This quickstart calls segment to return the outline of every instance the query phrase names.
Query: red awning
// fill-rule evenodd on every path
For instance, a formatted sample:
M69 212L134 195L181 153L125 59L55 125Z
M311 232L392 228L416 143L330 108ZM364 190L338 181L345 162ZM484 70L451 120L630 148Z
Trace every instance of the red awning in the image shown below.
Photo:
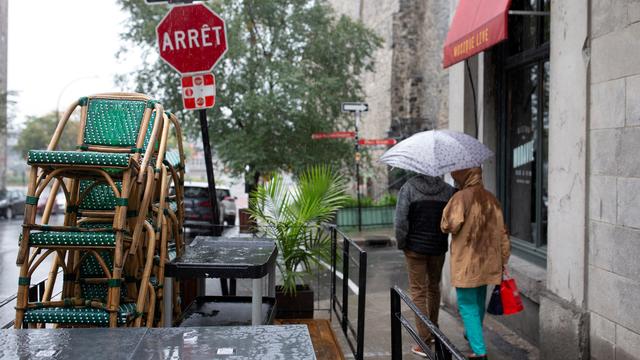
M466 59L506 39L508 34L507 29L508 11L512 0L460 0L445 42L443 64L444 68Z

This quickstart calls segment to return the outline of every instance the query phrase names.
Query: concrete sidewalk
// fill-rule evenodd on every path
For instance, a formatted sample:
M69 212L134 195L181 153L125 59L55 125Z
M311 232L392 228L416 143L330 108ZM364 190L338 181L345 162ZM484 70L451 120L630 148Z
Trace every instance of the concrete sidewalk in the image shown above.
M377 360L390 359L391 342L390 333L390 288L396 285L405 290L409 289L405 262L403 253L395 248L395 239L393 239L393 229L377 229L364 231L360 233L354 232L346 234L364 247L368 258L365 333L365 359ZM527 360L539 358L538 349L501 324L491 315L486 315L485 320L485 340L487 344L489 357L493 360ZM463 354L472 352L463 336L463 326L456 309L451 309L443 306L439 318L441 330ZM346 358L354 358L335 315L332 315L332 325ZM364 240L367 236L389 236L392 246L366 246ZM421 359L413 354L409 350L414 343L407 332L403 330L403 351L404 359ZM328 275L324 274L322 279L321 300L318 308L328 309ZM349 317L355 327L357 316L355 295L349 294ZM238 280L238 295L251 295L251 282L246 280ZM207 279L207 293L220 294L219 281L211 279ZM328 318L330 314L326 311L316 311L315 318ZM413 315L408 308L403 307L403 314L409 319L413 320ZM338 279L337 289L339 298L341 295L341 284ZM310 281L312 287L318 286L315 281ZM228 232L233 234L233 228Z
M368 263L365 335L365 359L379 360L390 359L391 340L390 329L390 287L397 285L404 290L408 289L408 282L403 252L395 249L395 245L384 247L364 247L368 255ZM491 315L487 315L485 319L485 340L487 344L489 357L493 360L500 360L539 359L538 349L501 324ZM440 327L443 332L459 350L466 354L472 352L463 336L463 326L457 311L443 306L439 317ZM421 359L410 352L413 341L407 332L403 330L403 354L405 359ZM392 237L392 230L384 229L367 231L362 233L351 234L359 243L363 243L364 237L379 234ZM335 317L332 322L336 333L342 343L342 347L347 358L354 358ZM351 321L355 323L355 296L350 301ZM413 320L413 313L407 308L403 306L403 314L409 319Z
M365 359L378 360L387 360L391 358L391 345L389 295L380 293L372 294L368 293L365 328ZM485 321L485 340L487 345L489 358L493 360L530 360L539 359L538 349L499 323L489 315ZM443 307L440 312L439 319L441 330L464 355L472 351L463 336L463 326L458 315L453 315L452 309ZM340 342L346 358L354 358L343 334L340 325L334 316L332 323L335 332ZM409 334L404 329L402 334L403 342L403 359L421 359L421 357L412 354L410 349L414 344ZM413 321L413 313L409 310L403 310L404 316Z

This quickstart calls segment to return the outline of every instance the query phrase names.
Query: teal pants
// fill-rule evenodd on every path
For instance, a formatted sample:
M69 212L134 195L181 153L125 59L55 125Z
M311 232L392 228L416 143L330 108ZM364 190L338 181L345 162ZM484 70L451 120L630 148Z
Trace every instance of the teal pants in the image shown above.
M456 288L458 306L460 314L462 318L467 338L473 352L477 355L486 355L486 348L483 336L482 326L485 313L486 290L487 285L474 288Z

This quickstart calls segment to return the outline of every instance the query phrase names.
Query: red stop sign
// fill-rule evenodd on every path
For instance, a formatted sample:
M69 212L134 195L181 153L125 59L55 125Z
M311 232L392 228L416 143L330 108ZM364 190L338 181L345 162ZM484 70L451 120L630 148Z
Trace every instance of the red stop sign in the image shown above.
M161 58L181 74L188 74L202 72L210 72L227 50L225 23L216 13L203 4L174 6L160 22L156 28L157 40Z

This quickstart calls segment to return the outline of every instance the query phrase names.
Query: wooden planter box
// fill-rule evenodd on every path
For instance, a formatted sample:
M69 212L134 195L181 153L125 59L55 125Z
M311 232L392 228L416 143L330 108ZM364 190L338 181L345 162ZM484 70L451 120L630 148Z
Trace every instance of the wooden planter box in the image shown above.
M296 285L297 290L295 295L291 294L285 294L282 290L281 286L276 286L276 319L312 319L314 314L314 294L312 289L307 285Z
M284 319L282 320L276 319L274 323L278 325L293 324L302 324L307 325L317 360L345 360L344 354L328 319Z
M257 225L254 220L252 220L248 211L248 209L244 208L238 210L239 218L239 232L242 233L252 233L256 231L257 227Z

